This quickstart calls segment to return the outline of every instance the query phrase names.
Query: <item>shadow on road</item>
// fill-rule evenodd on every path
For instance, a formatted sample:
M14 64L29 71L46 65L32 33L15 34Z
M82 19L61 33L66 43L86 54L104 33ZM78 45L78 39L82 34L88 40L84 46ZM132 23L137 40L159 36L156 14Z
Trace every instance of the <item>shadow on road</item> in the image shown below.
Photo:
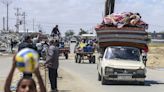
M164 85L164 82L162 82L151 80L145 80L145 85L149 86L154 85L160 85L158 84L163 85Z
M88 62L86 61L83 62L83 61L80 63L76 63L79 64L97 64L95 63L89 63L89 60Z
M58 92L71 92L71 90L58 90Z
M111 83L111 81L106 84L107 85L120 86L146 86L159 85L164 85L164 82L160 82L153 80L145 80L145 84L141 84L138 82L116 82L112 81Z

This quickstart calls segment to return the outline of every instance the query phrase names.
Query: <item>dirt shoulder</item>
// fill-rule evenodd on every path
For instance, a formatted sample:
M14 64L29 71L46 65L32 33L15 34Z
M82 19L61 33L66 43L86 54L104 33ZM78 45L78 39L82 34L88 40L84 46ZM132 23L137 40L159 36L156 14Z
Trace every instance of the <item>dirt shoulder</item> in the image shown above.
M155 47L153 46L151 47L149 47L149 51L148 56L147 66L151 68L164 68L164 46L160 46L156 47L155 45Z

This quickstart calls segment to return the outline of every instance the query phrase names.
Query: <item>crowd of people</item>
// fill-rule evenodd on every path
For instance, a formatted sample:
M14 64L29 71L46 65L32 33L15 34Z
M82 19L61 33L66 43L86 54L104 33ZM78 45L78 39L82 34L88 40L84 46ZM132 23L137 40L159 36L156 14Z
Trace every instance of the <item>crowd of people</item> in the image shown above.
M29 48L33 49L37 51L40 57L41 56L46 56L45 61L46 61L44 65L48 70L49 73L48 74L51 86L51 92L58 92L57 85L57 80L58 72L57 74L59 63L59 48L58 41L55 39L54 39L43 41L39 39L39 35L35 38L30 37L32 36L26 36L23 41L19 44L18 48L18 52L25 48ZM40 90L39 92L47 92L46 89L45 85L43 84L43 80L40 74L39 67L32 73L30 74L23 73L23 76L19 81L16 88L16 92L38 92L36 84L36 83L33 78L33 73L35 74L38 80L38 83L40 87L39 90ZM12 92L10 88L12 80L13 75L14 77L14 72L16 68L16 64L15 55L13 58L13 62L12 67L6 80L6 82L4 88L4 92ZM59 29L57 33L53 30L57 30L58 24L52 31L51 35L54 36L57 34L59 36L60 34ZM43 54L44 52L44 55Z

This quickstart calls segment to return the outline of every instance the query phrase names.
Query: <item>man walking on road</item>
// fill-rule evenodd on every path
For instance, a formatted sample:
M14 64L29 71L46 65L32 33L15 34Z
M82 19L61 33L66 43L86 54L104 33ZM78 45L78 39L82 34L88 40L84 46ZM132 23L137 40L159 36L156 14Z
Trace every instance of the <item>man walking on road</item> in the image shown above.
M45 64L48 69L49 75L49 79L51 84L51 88L52 92L57 92L57 72L59 64L59 49L56 45L56 41L55 43L54 40L51 40L49 43L50 46L49 47L47 51L46 59L46 63Z

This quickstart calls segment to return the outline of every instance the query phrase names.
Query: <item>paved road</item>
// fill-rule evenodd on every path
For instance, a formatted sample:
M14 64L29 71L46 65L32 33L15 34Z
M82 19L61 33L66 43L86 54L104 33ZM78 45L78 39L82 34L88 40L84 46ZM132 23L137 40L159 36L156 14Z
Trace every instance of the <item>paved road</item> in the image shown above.
M157 70L147 69L147 72L146 85L143 86L135 84L128 84L122 83L106 85L101 85L101 84L98 80L97 82L97 77L96 64L88 64L88 62L82 63L84 64L79 64L75 63L71 60L67 60L69 61L60 61L60 67L71 74L73 76L80 77L78 78L84 81L90 85L91 89L94 89L94 92L126 92L163 92L164 90L164 70ZM86 91L84 92L93 92L90 90Z
M74 87L79 87L77 88L76 89L82 89L82 91L81 92L118 92L163 92L164 88L164 70L157 69L153 70L152 69L148 69L147 74L146 85L144 86L142 86L134 84L123 84L105 85L100 85L102 84L98 81L97 80L97 75L96 64L88 64L88 62L81 64L74 63L74 61L72 60L60 60L60 68L64 71L68 73L61 77L65 78L65 76L72 76L72 80L70 77L64 80L64 84L66 80L70 82L66 82L71 84L69 85L74 88L71 89L75 89ZM3 92L3 87L5 80L10 68L11 68L11 58L5 57L0 57L0 92ZM64 87L66 84L62 85L60 85ZM73 84L71 81L71 80L74 82ZM75 91L70 91L73 92L77 92ZM69 84L67 84L68 87ZM80 92L79 90L78 92Z

